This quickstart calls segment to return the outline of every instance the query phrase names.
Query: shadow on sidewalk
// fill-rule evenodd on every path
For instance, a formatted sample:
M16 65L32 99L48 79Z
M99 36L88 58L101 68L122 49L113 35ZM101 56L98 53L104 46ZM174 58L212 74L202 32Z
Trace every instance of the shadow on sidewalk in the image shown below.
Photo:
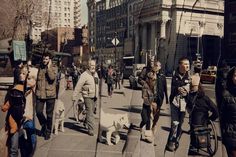
M78 124L77 124L74 122L65 122L64 124L64 128L65 127L72 130L78 131L82 133L87 134L87 129L84 127L80 126L81 124L82 123Z
M137 113L141 113L141 109L139 108L137 108L131 107L131 109L127 108L112 108L112 109L124 111L129 112Z

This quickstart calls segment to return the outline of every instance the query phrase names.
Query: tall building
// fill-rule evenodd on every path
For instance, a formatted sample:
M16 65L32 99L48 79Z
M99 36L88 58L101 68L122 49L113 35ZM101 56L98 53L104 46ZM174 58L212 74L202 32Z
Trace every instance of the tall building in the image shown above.
M74 0L43 0L36 5L40 6L35 12L33 15L32 36L32 40L39 41L41 38L40 34L44 31L58 27L65 27L74 28L74 9L75 5ZM76 8L76 12L77 10L79 13L79 9Z
M81 14L82 16L81 11L81 0L74 0L74 24L75 28L77 28L81 27Z
M89 51L90 53L94 53L95 52L96 38L96 0L87 0L88 12L88 30L89 30L88 34L89 42L88 41Z
M115 63L120 63L121 60L124 55L124 42L127 35L127 8L128 0L102 0L96 3L97 10L96 11L96 52L99 56L103 57L103 60L111 60L111 62Z

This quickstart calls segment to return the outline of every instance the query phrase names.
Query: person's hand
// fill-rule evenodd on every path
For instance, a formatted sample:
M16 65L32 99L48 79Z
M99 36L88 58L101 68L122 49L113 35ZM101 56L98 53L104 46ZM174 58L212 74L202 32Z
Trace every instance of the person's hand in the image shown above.
M183 95L181 96L186 96L187 94L187 92L185 88L181 87L178 88L179 94Z
M50 68L52 64L52 60L50 59L49 58L49 62L47 66L49 68Z

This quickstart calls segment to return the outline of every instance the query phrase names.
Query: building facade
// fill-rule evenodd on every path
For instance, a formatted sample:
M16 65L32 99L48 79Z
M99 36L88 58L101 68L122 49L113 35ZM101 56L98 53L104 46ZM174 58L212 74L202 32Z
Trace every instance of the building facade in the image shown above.
M96 46L97 50L96 52L98 56L99 57L104 59L102 60L109 60L109 62L116 63L120 63L124 54L124 42L126 38L127 34L127 8L128 0L121 0L117 1L113 0L102 0L98 2L97 1L96 7L97 5L96 18L97 19L96 26Z
M236 63L236 52L235 54L236 48L236 13L236 1L228 0L226 0L225 3L225 16L224 39L224 45L223 50L221 54L221 61L226 60L227 63L231 65L235 65Z
M87 0L88 12L88 31L89 29L88 34L89 41L88 43L89 51L91 54L92 56L95 52L96 42L96 1L94 0Z
M79 0L42 0L42 2L41 0L36 8L38 8L37 9L33 15L32 33L31 37L35 43L41 40L41 32L52 29L58 27L66 27L70 28L79 27L81 26L81 5L81 1Z
M80 28L81 26L81 0L74 0L74 24L75 28Z
M191 61L196 56L201 56L204 62L204 66L215 65L217 58L219 55L219 48L217 46L223 36L223 23L224 1L220 0L198 0L200 1L191 0L185 1L181 0L169 1L171 0L161 1L158 0L150 1L137 0L129 3L129 16L133 20L129 20L128 36L134 39L135 62L140 63L145 63L148 54L157 55L167 73L172 73L178 63L178 59L184 56L188 57Z

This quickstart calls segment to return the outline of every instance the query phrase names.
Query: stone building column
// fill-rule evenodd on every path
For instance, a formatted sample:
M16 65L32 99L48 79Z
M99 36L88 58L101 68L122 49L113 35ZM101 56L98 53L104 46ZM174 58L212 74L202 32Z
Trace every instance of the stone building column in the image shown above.
M151 45L152 55L154 55L156 50L156 28L157 30L156 26L156 22L155 21L151 23L151 35L150 39Z
M168 20L165 19L161 21L161 27L160 34L160 38L165 39L166 37L166 24Z
M145 63L146 57L145 53L147 53L147 23L144 23L142 26L142 51L144 52L142 56L141 62L144 63Z
M134 33L135 37L135 51L134 55L135 59L135 63L138 63L139 61L139 57L140 51L139 46L140 48L139 42L140 38L139 40L139 25L136 25L135 28L135 35Z

